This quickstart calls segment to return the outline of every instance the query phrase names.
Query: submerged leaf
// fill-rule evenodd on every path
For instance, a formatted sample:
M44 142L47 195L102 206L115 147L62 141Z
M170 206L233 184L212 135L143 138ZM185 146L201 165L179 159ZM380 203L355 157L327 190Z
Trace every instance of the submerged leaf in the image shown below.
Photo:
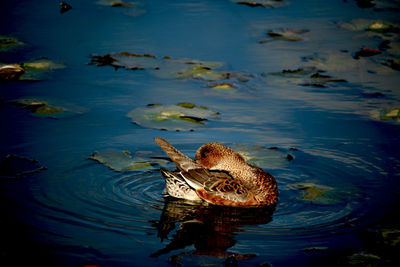
M328 186L311 183L296 183L288 186L289 189L302 190L302 196L301 201L308 202L321 205L333 205L343 203L351 199L358 198L358 190L354 186L350 185L342 185L336 188Z
M193 130L193 127L198 127L204 125L206 120L218 118L218 113L205 107L199 107L190 103L178 103L180 104L167 106L159 105L151 105L144 108L137 108L128 113L127 116L131 118L133 123L135 123L144 127L166 130L173 130L182 131Z
M389 22L384 21L380 20L362 19L353 19L348 23L342 22L338 23L340 26L348 30L355 31L364 31L362 30L383 34L393 32L399 32L400 28L399 25L389 23Z
M141 169L152 169L153 167L149 161L137 161L131 156L130 152L126 151L107 150L103 152L95 152L88 158L98 162L104 165L113 170L120 172L136 170Z
M115 7L129 7L134 5L133 3L129 2L125 2L121 0L100 0L96 2L99 5Z
M381 231L382 239L383 237L384 242L390 246L398 246L400 243L400 230L398 229L386 229Z
M207 87L212 89L219 90L230 90L235 88L237 87L233 84L231 83L217 82L213 82L215 83L211 83L207 84Z
M23 178L27 175L41 171L46 169L45 167L41 166L37 160L30 159L28 158L10 154L8 155L0 161L0 179L19 179Z

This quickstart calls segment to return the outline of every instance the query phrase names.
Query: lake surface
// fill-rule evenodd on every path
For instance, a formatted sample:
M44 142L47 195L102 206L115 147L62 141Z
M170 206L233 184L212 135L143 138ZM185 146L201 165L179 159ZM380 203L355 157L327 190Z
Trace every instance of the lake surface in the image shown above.
M0 2L1 37L10 44L0 47L0 65L19 64L25 73L18 78L3 78L0 84L0 141L1 265L26 263L44 266L224 266L372 266L399 266L400 222L398 217L400 198L400 85L399 1L263 1L274 6L252 6L227 0L213 1L144 1L128 3L113 1L68 1L73 8L62 13L58 1L20 1ZM236 209L198 205L163 197L164 181L158 169L175 167L152 139L162 137L192 158L198 147L207 142L220 142L240 152L249 162L269 171L277 179L280 195L278 204L273 208Z

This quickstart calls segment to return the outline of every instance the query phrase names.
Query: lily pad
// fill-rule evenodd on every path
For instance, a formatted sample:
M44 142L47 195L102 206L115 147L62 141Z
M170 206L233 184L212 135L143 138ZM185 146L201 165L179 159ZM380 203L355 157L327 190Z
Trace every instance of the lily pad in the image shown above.
M354 58L355 59L359 59L361 57L370 57L376 55L381 54L381 51L380 51L376 49L367 48L363 48L361 49L355 53Z
M207 120L212 119L217 119L219 114L220 113L210 110L205 107L199 106L189 103L180 103L176 105L169 105L165 106L160 104L154 105L149 105L144 108L137 108L128 113L127 116L132 119L133 123L146 127L164 130L168 130L185 131L204 126Z
M236 88L236 86L235 85L231 83L221 82L215 82L207 84L207 87L216 90L231 90Z
M22 66L25 70L29 71L30 70L52 70L65 68L65 64L61 63L57 63L47 59L44 58L36 61L26 62L22 64Z
M16 38L7 36L0 35L0 51L6 51L11 49L17 46L24 45L24 43L20 41L19 42Z
M288 189L300 190L302 193L301 201L322 205L333 205L337 204L344 203L348 200L358 198L358 190L354 186L350 185L342 185L336 188L328 186L311 183L303 182L305 183L297 183L288 185Z
M132 157L131 153L127 151L111 150L107 150L102 152L94 152L89 159L96 161L108 167L109 168L118 172L132 171L135 170L141 170L143 171L153 169L153 165L160 162L163 164L165 162L161 160L152 160L140 158L139 156Z
M12 101L8 103L28 110L34 115L38 116L51 118L56 119L67 117L83 113L85 111L84 108L76 107L72 105L68 108L61 107L50 105L46 101L34 99L20 99Z
M43 165L42 167L37 160L32 159L11 154L10 154L3 158L0 162L0 179L19 179L23 178L27 175L34 173L39 172L46 169Z
M263 40L259 42L262 43L268 42L274 39L277 40L282 40L291 42L295 42L302 41L303 39L301 35L305 33L309 32L309 30L303 29L298 30L290 29L286 29L280 28L282 29L270 30L267 32L267 36L271 38L272 39Z
M244 5L246 5L250 7L258 7L271 8L275 8L287 5L289 3L283 0L234 0L237 4Z
M16 64L12 64L10 65L0 65L0 80L3 81L12 81L19 80L21 76L25 73L25 71L20 65Z
M282 151L278 149L268 149L262 146L255 146L237 145L232 148L236 151L245 159L247 163L251 164L264 169L285 169L288 165L288 161L286 158L287 154Z

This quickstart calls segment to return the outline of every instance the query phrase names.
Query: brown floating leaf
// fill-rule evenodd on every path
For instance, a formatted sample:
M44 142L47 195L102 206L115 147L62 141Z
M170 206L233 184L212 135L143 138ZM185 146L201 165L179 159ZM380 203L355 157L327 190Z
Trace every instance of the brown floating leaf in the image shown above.
M60 4L61 7L60 12L62 14L70 10L71 8L72 10L72 6L67 3L63 1L61 1Z
M359 59L361 57L368 57L380 54L382 53L380 51L376 49L367 48L363 48L361 49L355 53L354 58L355 59Z
M11 64L13 65L0 65L0 80L3 81L11 81L18 80L25 72L25 71L20 65L16 64Z

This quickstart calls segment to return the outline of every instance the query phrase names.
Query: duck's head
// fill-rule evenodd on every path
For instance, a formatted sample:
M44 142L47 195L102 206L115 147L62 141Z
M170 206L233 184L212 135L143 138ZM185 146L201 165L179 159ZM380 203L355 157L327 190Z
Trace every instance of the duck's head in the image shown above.
M209 143L200 147L196 153L195 157L197 162L204 167L210 169L215 169L228 170L236 167L242 164L245 164L245 161L242 156L230 148L226 146L219 143Z

